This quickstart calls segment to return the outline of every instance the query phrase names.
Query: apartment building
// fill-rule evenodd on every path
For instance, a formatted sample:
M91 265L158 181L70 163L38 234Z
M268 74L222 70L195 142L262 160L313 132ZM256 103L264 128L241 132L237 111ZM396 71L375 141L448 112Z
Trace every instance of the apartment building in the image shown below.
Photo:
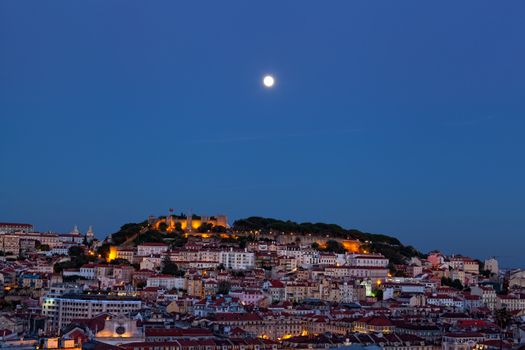
M75 319L90 319L102 313L107 313L115 315L127 315L136 312L142 307L142 303L140 299L125 297L116 297L105 295L71 294L67 294L57 297L49 296L43 297L42 308L42 314L50 318L50 329L58 330L72 322Z
M348 265L352 266L369 267L380 267L384 268L388 266L389 260L381 254L367 254L365 255L351 254L347 256L347 261Z
M167 244L161 243L144 243L137 246L137 255L140 256L160 255L168 251L169 246Z
M233 250L228 251L224 251L220 252L219 259L220 263L227 269L240 270L245 270L254 268L255 264L255 254L246 250Z
M167 290L176 289L186 289L186 279L183 277L177 277L169 275L155 275L147 278L147 287L158 287L163 288Z
M483 286L474 286L472 287L471 288L471 293L472 295L476 295L480 297L483 304L491 310L494 310L496 307L496 302L497 296L496 292L493 287Z
M6 233L25 232L23 233L31 232L33 229L33 225L29 224L19 223L11 223L4 222L0 223L0 233Z

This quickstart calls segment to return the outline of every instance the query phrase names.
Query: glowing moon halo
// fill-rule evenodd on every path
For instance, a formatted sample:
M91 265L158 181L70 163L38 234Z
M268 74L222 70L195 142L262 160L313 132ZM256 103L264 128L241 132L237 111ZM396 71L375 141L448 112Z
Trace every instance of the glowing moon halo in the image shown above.
M274 86L275 82L275 81L274 77L270 75L265 75L263 79L263 83L265 87L270 88Z

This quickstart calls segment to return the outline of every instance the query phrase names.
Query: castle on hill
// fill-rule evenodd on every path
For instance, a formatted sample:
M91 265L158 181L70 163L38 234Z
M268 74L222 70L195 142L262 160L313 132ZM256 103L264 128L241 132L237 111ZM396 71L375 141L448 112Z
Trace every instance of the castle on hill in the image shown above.
M158 217L152 216L148 217L148 223L158 229L164 226L166 232L171 232L177 229L181 229L184 231L193 231L199 229L203 225L209 225L212 227L216 227L220 226L225 228L229 227L228 223L227 216L223 215L209 216L187 215L183 214L177 215L172 214L170 209L170 215Z

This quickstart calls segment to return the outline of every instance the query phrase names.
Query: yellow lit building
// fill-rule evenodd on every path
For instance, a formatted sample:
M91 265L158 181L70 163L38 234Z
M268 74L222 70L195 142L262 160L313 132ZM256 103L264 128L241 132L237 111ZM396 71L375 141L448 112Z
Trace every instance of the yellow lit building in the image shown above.
M107 257L106 260L108 262L109 262L116 259L117 257L117 248L115 246L111 246Z
M204 287L203 283L202 278L201 278L197 276L192 276L188 278L187 279L187 291L188 295L193 296L204 297L205 295Z
M179 228L185 231L195 231L204 224L210 225L213 227L219 226L224 227L228 227L227 217L225 215L209 216L201 216L193 215L189 216L181 215L169 215L168 217L164 217L160 218L155 221L154 225L156 229L160 229L161 225L164 224L166 225L166 231L171 232Z

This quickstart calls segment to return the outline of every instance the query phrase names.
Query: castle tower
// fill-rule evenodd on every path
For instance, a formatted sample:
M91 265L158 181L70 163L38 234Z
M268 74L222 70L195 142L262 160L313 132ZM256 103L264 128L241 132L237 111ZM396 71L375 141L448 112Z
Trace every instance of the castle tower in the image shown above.
M229 226L228 223L228 219L226 215L217 215L216 218L217 222L216 225L218 226L222 226L226 228L230 227Z
M187 231L193 231L192 226L192 219L193 213L192 215L192 210L190 209L189 213L187 215Z
M94 238L94 233L92 227L93 226L89 226L88 230L86 234L86 239L88 242L92 242L93 241L95 237Z
M166 223L168 228L168 232L169 232L173 229L175 225L174 221L173 216L174 209L173 208L169 208L169 216L168 214Z

